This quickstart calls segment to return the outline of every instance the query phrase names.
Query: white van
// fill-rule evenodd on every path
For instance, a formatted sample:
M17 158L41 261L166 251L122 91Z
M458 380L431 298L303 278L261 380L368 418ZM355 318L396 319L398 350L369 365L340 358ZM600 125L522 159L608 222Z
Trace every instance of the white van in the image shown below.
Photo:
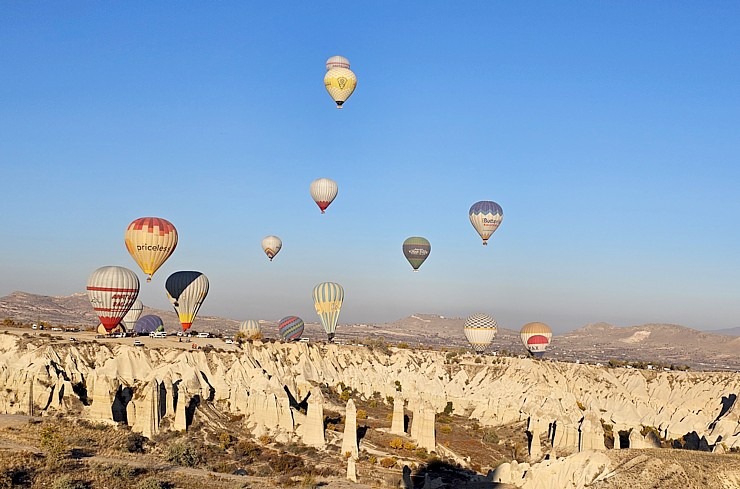
M162 331L159 331L155 332L151 332L149 336L155 338L166 338L167 335L166 332Z
M199 338L209 338L210 336L210 334L206 332L200 332L202 333L198 333L197 336Z

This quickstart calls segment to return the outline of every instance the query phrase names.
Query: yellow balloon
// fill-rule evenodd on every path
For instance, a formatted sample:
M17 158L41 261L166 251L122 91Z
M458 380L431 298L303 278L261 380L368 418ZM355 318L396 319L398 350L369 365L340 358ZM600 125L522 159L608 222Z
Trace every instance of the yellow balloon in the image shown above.
M125 242L127 249L144 273L148 275L147 282L151 282L151 277L162 264L166 261L176 248L178 237L177 231L173 225L165 219L154 217L143 217L133 221L128 227L125 233Z
M337 105L337 108L341 109L345 101L351 96L355 89L357 84L357 80L356 76L349 68L337 67L328 70L324 78L325 88Z

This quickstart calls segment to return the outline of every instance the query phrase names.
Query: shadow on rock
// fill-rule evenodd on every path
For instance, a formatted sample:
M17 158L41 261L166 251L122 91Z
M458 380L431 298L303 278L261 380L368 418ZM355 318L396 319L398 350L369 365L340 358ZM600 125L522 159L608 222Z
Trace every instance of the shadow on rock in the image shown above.
M509 486L493 482L490 478L455 464L440 460L434 460L422 465L413 474L409 467L405 466L403 470L403 489L502 489Z

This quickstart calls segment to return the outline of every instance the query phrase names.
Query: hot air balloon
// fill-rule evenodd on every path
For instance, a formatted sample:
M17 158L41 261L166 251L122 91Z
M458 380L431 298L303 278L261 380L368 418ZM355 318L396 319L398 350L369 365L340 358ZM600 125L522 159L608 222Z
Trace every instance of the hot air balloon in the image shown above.
M491 316L481 313L471 315L467 318L464 324L464 334L473 348L478 353L482 353L492 343L497 331L497 323Z
M422 265L429 255L431 251L431 246L428 240L422 237L409 237L404 242L402 247L404 255L411 265L415 273L418 269Z
M134 327L134 331L139 334L148 334L157 331L164 331L164 325L163 321L160 316L154 315L145 315L140 318L136 323Z
M296 316L287 316L279 321L278 326L279 335L286 341L297 341L301 336L304 329L304 323L302 319Z
M246 320L240 324L239 330L242 334L243 332L247 338L252 338L257 337L261 335L261 327L258 321L254 320Z
M345 68L349 70L350 66L349 60L345 57L337 55L338 56L333 56L329 58L326 62L326 70L329 71L334 68Z
M127 268L115 266L106 266L97 269L90 275L87 285L88 298L105 329L110 332L119 324L136 300L139 292L139 280L135 273Z
M327 91L335 102L338 109L341 109L346 100L351 96L357 85L357 80L356 75L349 69L349 59L339 56L333 56L326 61L327 71L324 78L324 83Z
M126 330L128 331L132 331L143 310L143 305L141 301L138 297L127 313L123 318L122 322Z
M96 331L97 333L103 335L107 335L119 333L126 333L126 329L122 322L110 330L106 329L104 325L101 323L97 326Z
M152 276L162 264L166 261L176 248L178 237L175 227L167 220L155 217L143 217L133 221L128 227L125 233L125 242L127 249L144 273L148 275L147 282L151 281Z
M313 298L316 311L328 336L328 340L331 342L335 335L337 323L344 297L344 291L341 285L331 282L324 282L315 286L313 290Z
M487 241L499 226L503 218L503 210L497 203L490 201L479 201L472 205L469 211L469 218L471 223L483 240L483 245L488 245Z
M520 337L523 344L530 354L537 358L541 358L551 343L552 335L552 329L547 325L540 322L531 322L524 325L520 331Z
M263 251L265 252L271 262L281 249L282 245L282 241L279 237L270 235L264 238L261 243Z
M310 192L311 196L321 210L322 215L327 208L337 196L338 190L337 183L333 180L326 178L320 178L313 181L310 185Z
M165 286L169 300L172 303L182 325L183 332L188 330L191 326L200 307L208 294L209 284L207 277L200 272L194 271L179 271L172 274L167 278Z

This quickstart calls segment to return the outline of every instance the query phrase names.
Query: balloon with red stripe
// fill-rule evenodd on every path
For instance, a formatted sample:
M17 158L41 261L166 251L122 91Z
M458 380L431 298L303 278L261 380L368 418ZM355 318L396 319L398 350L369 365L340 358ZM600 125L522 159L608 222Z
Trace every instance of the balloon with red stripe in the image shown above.
M336 182L328 178L319 178L310 183L310 192L311 196L318 206L323 214L336 197L338 193L338 186Z
M87 291L90 302L99 318L102 325L109 332L116 328L135 302L138 296L140 284L138 278L134 272L126 268L117 266L107 266L96 269L90 276L87 285Z
M552 339L552 331L550 327L544 323L538 322L531 322L524 325L520 332L520 337L524 346L531 355L537 358L542 357L547 349L548 349Z
M295 341L299 340L304 330L304 322L300 317L294 316L288 316L281 319L278 324L278 331L281 338L285 341Z

